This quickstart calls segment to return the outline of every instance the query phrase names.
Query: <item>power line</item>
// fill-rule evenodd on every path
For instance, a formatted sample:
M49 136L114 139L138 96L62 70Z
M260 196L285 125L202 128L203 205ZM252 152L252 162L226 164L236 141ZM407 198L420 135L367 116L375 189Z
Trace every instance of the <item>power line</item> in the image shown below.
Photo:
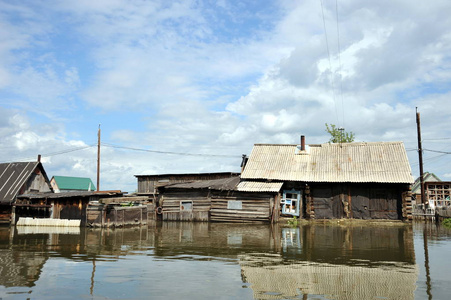
M427 151L437 153L447 154L451 154L451 152L443 151L434 150L428 149L423 149L423 151Z
M93 147L95 145L90 145L86 146L80 147L75 148L67 149L55 152L53 152L45 154L41 154L42 157L51 157L63 154L65 154L69 153L86 149ZM26 161L31 160L37 158L35 157L30 157L26 158L23 158L15 160L16 161ZM9 163L14 161L3 161L3 163Z
M103 143L100 145L108 147L119 149L123 149L135 151L148 152L153 153L164 154L177 155L188 156L209 157L218 157L233 158L237 158L242 156L240 155L231 155L211 154L187 153L179 152L166 151L152 150L139 148L131 147L120 146L107 143Z
M340 37L339 27L338 8L338 0L336 0L336 18L337 36L338 56L339 65L338 68L338 72L340 83L340 92L342 108L342 123L343 121L342 127L345 127L345 117L344 108L343 89L343 84L341 70L342 70L341 57Z
M321 9L322 13L323 23L325 35L327 52L328 56L330 71L332 79L331 81L332 85L333 97L335 107L335 111L337 120L338 125L339 123L338 116L338 112L336 103L335 90L335 77L332 71L332 66L330 52L329 48L328 41L326 26L324 14L323 1L324 0L320 0L321 5Z

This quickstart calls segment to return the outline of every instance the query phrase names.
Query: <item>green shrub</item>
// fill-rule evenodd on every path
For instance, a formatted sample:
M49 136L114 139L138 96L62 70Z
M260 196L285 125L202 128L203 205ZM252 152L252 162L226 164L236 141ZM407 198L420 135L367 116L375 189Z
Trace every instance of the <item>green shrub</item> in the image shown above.
M293 216L293 218L289 220L288 219L288 223L287 221L288 225L292 226L293 227L297 227L298 225L298 221L296 217L297 216Z
M446 218L448 219L444 219L442 223L444 226L451 228L451 218Z

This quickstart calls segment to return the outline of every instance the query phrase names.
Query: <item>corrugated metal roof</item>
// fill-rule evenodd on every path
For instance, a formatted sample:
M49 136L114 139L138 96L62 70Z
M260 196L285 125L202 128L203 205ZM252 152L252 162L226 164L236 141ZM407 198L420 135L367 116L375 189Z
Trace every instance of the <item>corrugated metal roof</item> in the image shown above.
M0 202L9 203L13 201L19 192L21 188L29 178L31 174L36 168L40 162L15 162L13 163L6 163L0 164Z
M94 184L90 178L79 177L61 176L53 176L53 178L57 184L59 190L70 190L91 191L95 191L96 189L95 185Z
M296 154L296 145L255 144L245 168L241 176L242 179L258 179L313 182L361 182L396 183L413 183L410 166L404 146L402 142L370 142L366 143L353 143L309 145L307 153Z
M204 189L227 190L235 190L237 185L240 181L240 177L237 176L233 177L220 179L210 180L197 181L181 183L171 184L165 186L165 189Z
M261 182L247 181L243 181L238 184L237 189L238 191L247 192L279 192L283 184L283 182Z

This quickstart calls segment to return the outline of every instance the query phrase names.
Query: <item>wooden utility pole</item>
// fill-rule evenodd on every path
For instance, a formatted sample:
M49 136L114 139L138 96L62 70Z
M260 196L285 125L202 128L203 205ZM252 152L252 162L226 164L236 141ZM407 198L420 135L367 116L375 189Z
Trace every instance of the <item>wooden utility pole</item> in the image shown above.
M423 168L423 160L422 156L423 150L422 151L421 133L420 116L420 112L419 114L418 110L416 106L416 120L417 126L418 146L419 162L420 174L421 194L421 203L425 205L425 196L424 187Z
M97 191L101 190L100 189L100 151L101 133L100 125L99 123L98 134L98 140L97 163Z

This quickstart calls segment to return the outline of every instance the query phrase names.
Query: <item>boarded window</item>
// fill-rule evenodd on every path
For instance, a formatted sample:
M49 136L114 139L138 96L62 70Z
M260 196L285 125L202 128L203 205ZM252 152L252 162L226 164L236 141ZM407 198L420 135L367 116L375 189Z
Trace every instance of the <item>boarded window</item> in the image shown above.
M191 211L193 208L193 202L191 201L181 201L180 206L180 210L183 211Z
M241 210L242 208L242 201L228 201L228 209L237 210Z

